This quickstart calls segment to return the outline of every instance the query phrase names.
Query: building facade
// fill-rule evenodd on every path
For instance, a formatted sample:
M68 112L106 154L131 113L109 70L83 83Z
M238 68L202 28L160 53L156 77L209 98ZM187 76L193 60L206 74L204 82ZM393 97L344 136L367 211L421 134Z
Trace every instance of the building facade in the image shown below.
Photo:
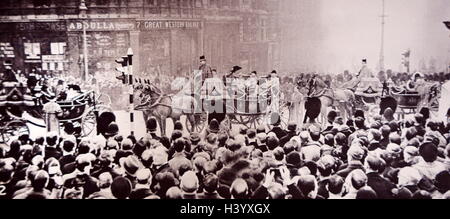
M233 65L240 65L247 71L268 72L278 67L280 50L278 22L278 0L85 0L87 10L80 10L81 0L2 0L0 7L0 63L13 62L13 68L28 73L35 70L48 74L67 74L77 76L84 76L84 43L86 42L88 50L88 74L115 74L116 64L114 60L126 54L130 46L134 52L134 73L140 76L168 74L175 76L188 75L199 66L198 56L205 54L211 66L221 72L228 72Z

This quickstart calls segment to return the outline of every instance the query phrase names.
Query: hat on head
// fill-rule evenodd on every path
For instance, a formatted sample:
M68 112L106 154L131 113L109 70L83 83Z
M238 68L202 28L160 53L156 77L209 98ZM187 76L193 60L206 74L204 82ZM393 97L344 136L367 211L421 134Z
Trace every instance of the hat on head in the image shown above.
M324 169L330 168L334 166L336 162L336 160L333 156L329 155L324 155L326 156L322 156L318 162L317 165Z
M169 188L173 186L177 186L179 183L179 181L177 180L172 172L165 172L161 173L158 173L155 177L159 184L167 188Z
M393 143L400 144L401 142L401 137L398 133L394 132L390 134L389 137L389 141Z
M157 121L155 117L150 117L147 122L146 125L147 125L147 129L151 132L155 132L157 128Z
M151 176L151 171L149 169L145 168L146 169L141 169L136 172L136 177L139 183L140 182L148 182L150 178L152 175Z
M206 57L203 55L201 56L200 57L200 61L206 61Z
M299 153L294 151L292 152L290 152L286 157L286 161L287 165L297 168L299 168L301 167L301 163L302 161Z
M279 139L275 136L271 136L267 138L266 143L266 144L270 151L271 150L272 150L279 146Z
M345 125L343 125L339 127L338 130L340 132L344 132L342 133L346 132L349 132L350 130L349 126Z
M292 121L288 123L288 125L287 129L290 131L296 131L297 129L297 124L294 122Z
M393 115L394 115L394 111L390 108L386 108L383 113L384 118L388 121L393 121L395 119Z
M264 125L262 124L257 127L257 131L258 135L260 133L265 133L266 131L266 129Z
M131 139L127 138L124 140L123 140L121 145L123 150L132 150L133 148L133 143Z
M211 133L216 133L216 134L220 131L219 122L215 119L211 120L211 121L208 127L208 131Z
M438 173L435 178L435 185L438 190L442 193L444 193L448 191L450 191L450 172L448 171L443 171L439 173Z
M338 115L335 119L335 123L340 124L338 125L343 125L344 124L343 119L343 117L339 116Z
M181 189L175 186L171 187L171 188L167 190L166 194L166 198L169 199L176 200L183 199L182 194L182 193Z
M189 171L184 174L183 175L181 178L180 189L181 187L182 191L189 193L193 193L197 190L199 185L199 181L197 176L194 171Z
M414 72L413 78L419 78L417 77L422 78L425 76L420 72L416 72L415 74Z
M231 73L232 72L234 73L242 69L242 67L238 66L233 66L232 69Z
M371 187L367 186L364 187L358 190L356 197L356 199L364 199L362 200L376 199L378 198L377 194Z
M421 179L422 177L421 173L415 168L411 167L405 167L401 169L400 169L398 173L398 182L399 186L404 186L417 185Z
M178 130L183 131L183 126L181 122L180 121L176 121L174 125L174 130Z
M394 198L402 200L409 199L411 199L413 195L409 189L405 187L403 187L398 189L394 189L392 190L393 196Z
M352 158L354 160L362 160L364 156L365 152L364 151L361 147L357 146L354 146L350 147L347 153L349 158Z
M256 130L254 129L248 129L246 135L251 139L255 138L256 136Z
M337 116L337 112L334 110L332 110L328 113L327 118L328 120L332 122L334 121Z
M276 70L272 70L271 73L272 74L277 74L277 71Z
M131 176L136 176L137 171L140 169L141 165L140 166L140 161L134 156L129 156L125 158L124 157L123 163L123 167L126 173Z
M397 144L393 143L389 143L386 148L386 152L396 154L398 154L402 152L402 148Z
M118 199L126 199L131 193L132 189L132 185L130 181L127 178L119 176L114 179L111 185L111 191L115 198L116 197Z
M432 162L436 160L438 155L438 149L436 145L430 142L426 142L419 147L419 152L421 157L427 162Z
M360 109L359 109L355 111L354 117L356 118L360 117L365 118L364 113L364 111Z
M105 134L107 136L113 136L117 135L119 131L119 128L117 124L118 123L112 122L108 125L107 130Z
M244 126L240 126L242 127L239 127L239 134L244 135L248 134L247 133L248 128Z
M371 122L370 128L374 129L378 129L377 130L381 128L382 126L382 124L380 122L376 121L372 123Z

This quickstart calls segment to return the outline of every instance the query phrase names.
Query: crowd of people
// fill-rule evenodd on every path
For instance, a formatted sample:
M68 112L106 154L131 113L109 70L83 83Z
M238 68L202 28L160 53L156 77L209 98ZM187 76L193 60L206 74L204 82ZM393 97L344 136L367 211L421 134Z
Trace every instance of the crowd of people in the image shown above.
M426 108L412 118L399 121L394 119L392 110L387 109L383 115L370 115L360 110L356 111L352 118L344 122L337 111L330 111L326 128L322 130L316 126L300 127L291 122L286 128L281 128L278 114L273 112L270 125L261 124L256 130L242 127L237 130L222 130L217 120L213 119L202 133L186 133L181 122L175 122L173 132L168 136L159 136L157 120L153 116L145 123L147 135L139 139L119 134L120 127L116 124L114 114L106 112L100 115L101 121L98 128L99 135L83 138L75 137L72 123L66 123L61 135L51 132L34 140L23 134L0 147L0 199L450 199L450 121L436 121L431 118Z

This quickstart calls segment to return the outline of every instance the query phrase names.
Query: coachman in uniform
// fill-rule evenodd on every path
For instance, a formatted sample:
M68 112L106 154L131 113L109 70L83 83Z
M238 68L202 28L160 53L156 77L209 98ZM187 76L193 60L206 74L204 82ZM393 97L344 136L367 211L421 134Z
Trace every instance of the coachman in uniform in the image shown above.
M200 58L200 62L201 64L199 68L202 72L202 86L206 79L214 77L213 76L212 69L210 65L207 64L205 56L201 56Z

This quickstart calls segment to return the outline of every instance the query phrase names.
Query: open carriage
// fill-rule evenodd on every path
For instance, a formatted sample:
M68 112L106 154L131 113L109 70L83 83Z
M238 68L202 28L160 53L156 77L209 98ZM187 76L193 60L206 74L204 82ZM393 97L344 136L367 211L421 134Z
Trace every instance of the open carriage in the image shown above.
M281 101L280 92L272 86L267 81L247 80L235 80L225 86L223 81L219 79L211 79L206 81L200 92L200 103L197 104L198 108L193 110L191 113L186 113L186 128L191 132L201 132L207 126L208 120L208 116L212 113L219 111L226 115L222 124L229 128L233 125L242 125L248 128L256 128L261 124L268 123L272 112L279 113L282 126L287 125L288 119L288 113L287 106ZM191 94L194 98L195 94Z
M415 91L409 91L397 89L391 89L391 94L397 101L400 115L404 118L405 114L413 114L417 112L420 108L425 107L429 108L432 111L438 111L439 106L438 102L441 94L440 93L441 86L438 84L431 84L429 83L422 86Z
M14 136L19 136L23 134L30 134L30 126L35 126L39 128L47 128L44 121L45 115L43 108L44 104L48 101L44 96L38 95L32 95L30 89L24 84L17 82L3 82L0 94L0 108L2 113L0 123L1 127L1 142L8 142ZM76 127L79 125L79 135L84 137L90 135L96 128L96 112L100 113L106 111L110 111L109 103L105 101L104 95L98 95L93 91L89 91L80 94L68 100L55 102L61 107L62 113L58 116L61 126L68 122L73 122Z

